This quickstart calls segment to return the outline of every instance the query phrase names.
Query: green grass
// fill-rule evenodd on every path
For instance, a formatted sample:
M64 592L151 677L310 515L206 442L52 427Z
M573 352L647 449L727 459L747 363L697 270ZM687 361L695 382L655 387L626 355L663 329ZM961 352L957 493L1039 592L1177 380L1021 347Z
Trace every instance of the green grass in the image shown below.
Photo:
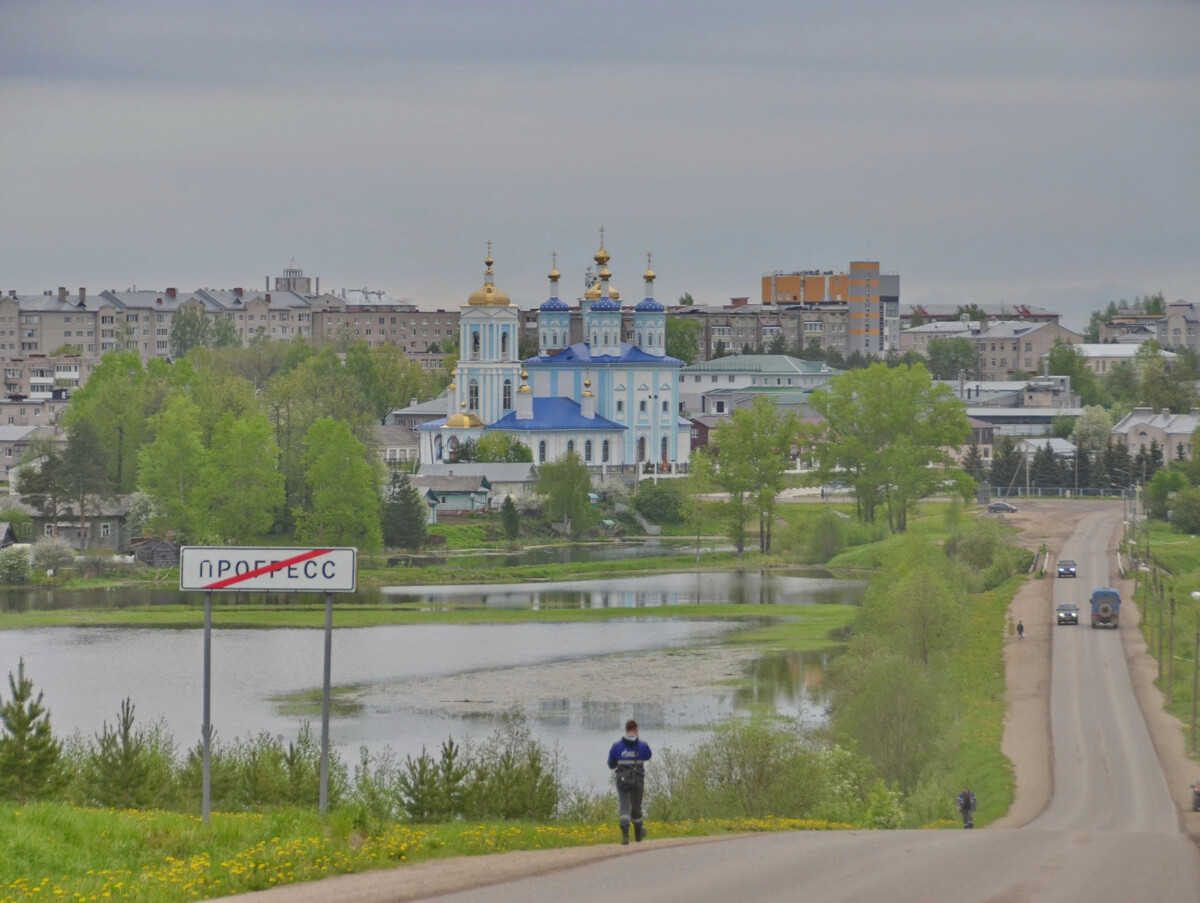
M1006 707L1003 652L1008 626L1008 609L1024 578L1012 577L994 590L971 596L971 618L967 644L959 648L951 663L951 682L961 691L958 701L963 713L961 745L955 758L956 783L970 785L979 799L978 824L983 825L1004 815L1012 804L1014 790L1014 777L1011 763L1001 751Z
M418 610L398 606L335 606L334 625L339 628L366 627L395 624L464 624L599 621L634 618L671 618L734 619L784 617L798 624L840 624L852 618L856 610L853 606L817 604L800 606L715 604L637 608L516 610L510 609ZM112 610L58 610L0 614L0 629L57 626L108 626L162 628L193 628L203 625L203 607L199 604L192 606L159 606ZM263 627L318 628L324 625L324 604L278 606L213 606L213 625L220 627Z

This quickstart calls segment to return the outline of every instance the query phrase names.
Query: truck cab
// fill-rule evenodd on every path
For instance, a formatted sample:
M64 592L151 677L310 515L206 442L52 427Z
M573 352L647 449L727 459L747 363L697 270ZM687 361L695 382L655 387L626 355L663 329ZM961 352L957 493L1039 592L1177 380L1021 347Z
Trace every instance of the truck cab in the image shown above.
M1119 626L1119 612L1121 600L1118 590L1109 587L1101 587L1093 590L1090 601L1091 609L1091 624L1092 628L1111 626L1115 628Z

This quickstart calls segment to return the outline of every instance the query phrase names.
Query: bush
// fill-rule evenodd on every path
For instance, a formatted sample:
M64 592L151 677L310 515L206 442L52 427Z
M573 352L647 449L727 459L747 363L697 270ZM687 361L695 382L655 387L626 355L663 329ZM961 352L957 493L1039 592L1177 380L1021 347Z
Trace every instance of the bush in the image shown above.
M36 572L45 572L52 569L57 570L75 561L75 550L66 542L60 538L47 536L41 538L34 544L30 553L30 565L32 570Z
M557 751L548 748L533 738L525 719L519 715L504 716L495 733L484 742L473 759L474 766L469 785L465 788L465 805L469 817L489 818L548 820L556 812L563 783L563 777Z
M681 483L677 480L665 480L657 483L650 481L642 483L633 499L633 507L644 517L652 523L663 524L678 524L684 521L685 497Z
M17 585L28 583L30 577L29 554L25 548L14 546L0 550L0 584Z
M119 716L112 728L105 722L83 764L85 782L90 791L90 801L103 806L124 809L160 808L171 801L173 790L174 747L168 736L160 727L147 731L134 727L134 706L127 697L122 701Z
M832 509L826 509L816 521L808 545L808 559L818 563L826 563L845 547L845 534L848 524L847 518Z

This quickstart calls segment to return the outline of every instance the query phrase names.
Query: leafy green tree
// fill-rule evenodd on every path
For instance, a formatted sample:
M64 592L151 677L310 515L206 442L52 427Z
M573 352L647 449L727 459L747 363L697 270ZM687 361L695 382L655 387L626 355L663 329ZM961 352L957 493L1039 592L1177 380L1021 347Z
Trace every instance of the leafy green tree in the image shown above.
M420 549L426 540L429 507L421 493L412 483L407 474L398 473L393 475L383 507L383 540L388 547L399 547L415 551Z
M966 475L951 466L945 449L960 446L971 433L964 407L946 384L933 384L927 369L902 366L890 369L879 362L863 370L851 370L835 378L827 388L813 392L811 407L826 419L815 446L821 480L846 479L853 485L860 519L873 524L879 504L887 504L889 528L902 533L906 528L909 505L941 488L947 480L955 481L957 492L969 492L969 486L958 481Z
M113 491L126 494L137 486L137 463L140 450L148 435L147 418L158 411L152 400L152 381L136 351L106 353L93 370L86 384L73 393L70 404L63 416L63 425L69 430L76 419L87 419L96 427L106 454Z
M1097 376L1087 365L1087 360L1079 349L1074 344L1058 339L1047 355L1049 375L1062 375L1070 377L1072 390L1080 395L1083 405L1104 405L1107 400Z
M35 541L32 516L27 510L0 502L0 522L8 522L12 527L19 543L29 543Z
M59 516L70 497L62 452L54 439L50 437L38 437L30 442L21 460L17 475L16 488L24 499L51 520L53 535L59 536Z
M266 415L256 414L239 417L227 412L217 423L213 434L212 447L204 467L201 496L208 513L204 523L204 533L220 541L235 544L267 532L274 522L276 513L285 503L284 477L277 469L279 451Z
M723 483L726 470L731 471L729 486L722 487L731 493L743 486L752 493L750 500L759 522L760 551L770 552L774 520L775 498L783 487L783 475L788 466L790 453L798 435L798 422L792 413L783 413L769 400L759 395L750 408L735 410L731 418L717 425L714 441L720 451L720 468L717 479Z
M961 337L944 338L938 337L930 340L927 347L928 366L934 378L941 380L950 380L957 379L960 372L965 372L968 378L975 376L979 370L978 355L974 346L968 339Z
M16 677L9 671L9 685L11 696L0 706L0 779L0 797L15 800L19 803L51 795L61 786L64 777L61 765L61 743L54 738L48 709L43 705L43 694L40 690L34 698L32 680L26 676L24 659L20 657Z
M391 412L409 404L413 398L423 401L433 396L433 382L419 363L407 357L399 347L390 343L370 349L365 342L358 342L349 346L346 353L345 369L354 377L375 420L382 424Z
M108 472L105 452L98 431L88 419L75 419L68 433L67 443L62 455L63 476L63 488L77 507L80 526L79 542L81 551L86 549L89 536L87 517L94 498L111 498L113 494Z
M665 348L667 355L682 360L689 365L695 363L699 356L699 346L704 329L702 323L692 317L680 316L667 316L666 324Z
M199 424L199 408L186 394L178 393L171 398L162 412L150 420L155 439L143 448L139 456L139 488L148 494L161 514L151 528L176 531L189 538L203 535L205 514L204 497L204 477L210 456L203 443Z
M500 431L487 431L474 444L474 459L479 462L490 463L494 462L505 463L532 463L533 457L531 449L520 441L514 434Z
M678 304L681 306L694 306L694 300L692 296L689 292L685 292L678 300Z
M683 522L683 511L685 502L680 481L672 480L665 480L661 482L646 481L640 485L633 499L633 507L651 523L662 524L677 524Z
M596 518L588 496L591 490L591 478L586 466L576 452L570 451L560 459L540 465L537 493L545 497L544 514L552 522L561 521L568 535L578 535L592 526Z
M897 783L903 792L909 792L917 786L923 773L938 761L949 716L946 695L930 670L900 653L879 649L865 656L843 656L837 669L840 676L834 707L834 728L837 735L850 741L875 764L884 780Z
M0 550L0 585L20 585L28 582L30 574L30 559L28 549L16 545Z
M686 504L685 509L689 525L695 530L696 538L695 559L698 565L700 558L700 546L709 511L709 504L704 497L712 492L715 481L715 465L712 455L705 449L700 449L693 452L689 460L689 471L685 481L684 493Z
M958 315L967 314L972 321L983 322L987 320L987 313L975 303L971 303L966 305L959 305L957 309Z
M1168 511L1174 509L1174 504L1180 493L1191 487L1186 476L1181 469L1171 467L1158 471L1147 483L1144 490L1144 497L1148 515L1152 518L1166 521Z
M1071 439L1078 443L1083 443L1092 448L1101 448L1107 444L1111 436L1112 422L1108 412L1101 406L1087 406L1076 420L1071 433Z
M511 495L506 495L500 510L502 523L506 537L510 540L516 540L520 534L520 513Z
M1197 402L1195 384L1198 375L1190 360L1177 358L1174 366L1168 362L1157 343L1149 342L1139 346L1135 356L1135 367L1140 376L1140 402L1157 411L1168 408L1172 413L1186 412Z
M1147 314L1162 316L1166 314L1166 300L1162 290L1154 294L1149 294L1143 297L1138 305Z
M1178 492L1173 502L1174 522L1177 528L1184 533L1193 534L1200 533L1200 488L1190 487Z
M296 513L298 538L303 541L331 545L355 546L364 551L379 551L382 547L379 488L381 473L368 459L366 448L343 422L324 417L314 421L306 436L303 459L309 503Z
M232 347L241 345L241 340L232 321L228 317L208 315L199 305L190 303L182 306L173 316L168 341L172 358L177 360L186 356L194 347L201 346L216 348Z

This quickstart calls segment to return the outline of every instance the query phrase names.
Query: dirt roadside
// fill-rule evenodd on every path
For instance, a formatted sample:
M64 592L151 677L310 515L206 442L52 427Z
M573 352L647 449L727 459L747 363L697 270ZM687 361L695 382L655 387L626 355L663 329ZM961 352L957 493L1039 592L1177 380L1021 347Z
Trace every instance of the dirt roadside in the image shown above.
M1051 668L1051 630L1043 629L1053 596L1053 579L1028 580L1011 603L1005 658L1008 711L1001 749L1013 763L1016 785L1014 802L1008 814L993 825L1000 827L1019 827L1035 819L1048 805L1053 791L1049 696ZM575 867L584 864L675 844L719 842L723 837L652 841L641 845L570 848L429 861L401 869L362 873L242 895L236 899L265 903L313 903L336 898L341 903L402 903ZM1121 633L1136 693L1185 831L1200 843L1200 813L1191 813L1189 783L1200 776L1200 766L1186 758L1183 725L1163 710L1163 696L1154 685L1157 665L1147 652L1137 625L1136 607L1126 604ZM1053 563L1063 542L1072 535L1080 518L1097 509L1093 503L1047 501L1029 505L1006 520L1021 531L1017 540L1031 549L1046 543ZM1132 582L1119 580L1114 555L1119 534L1119 518L1110 541L1112 579L1126 600L1132 597ZM1038 628L1026 630L1026 639L1018 644L1014 628L1018 620Z

